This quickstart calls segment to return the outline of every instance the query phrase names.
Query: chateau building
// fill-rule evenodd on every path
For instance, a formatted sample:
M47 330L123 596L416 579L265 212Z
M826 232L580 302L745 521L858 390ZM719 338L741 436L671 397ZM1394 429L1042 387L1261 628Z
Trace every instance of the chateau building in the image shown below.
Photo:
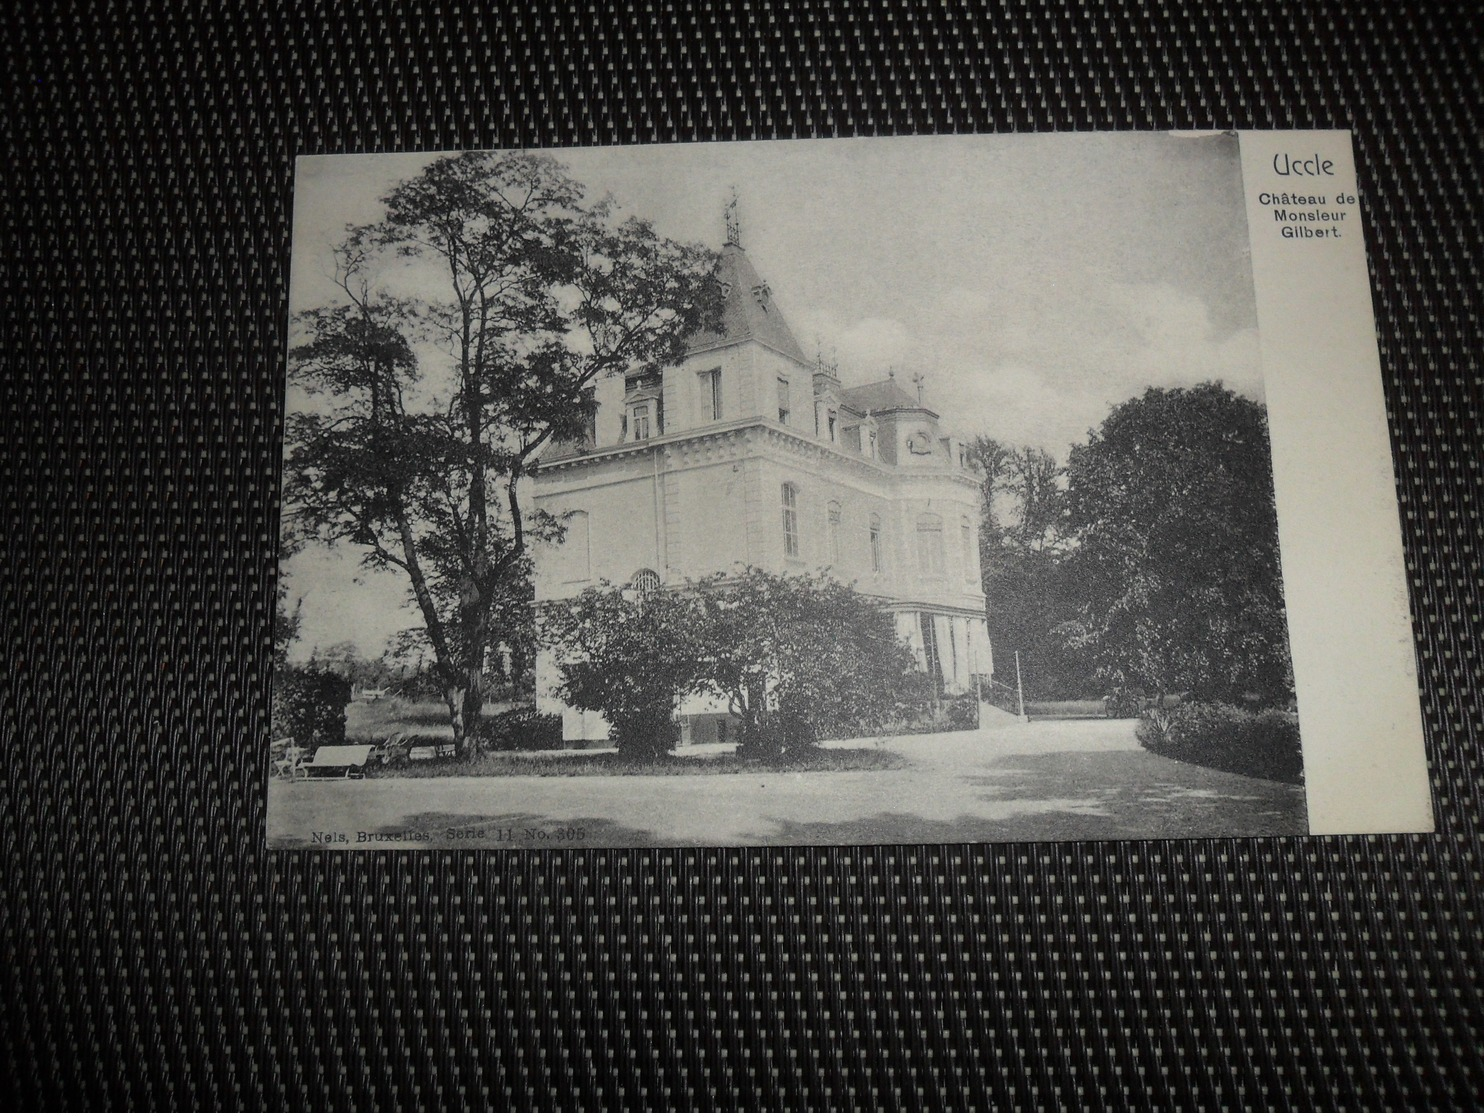
M717 275L724 301L723 329L694 336L683 362L658 374L611 375L596 384L596 416L582 445L557 445L543 457L532 491L536 508L567 518L564 542L537 548L534 592L538 603L574 596L600 580L639 586L671 585L748 565L779 572L824 570L882 603L919 662L947 694L972 693L975 675L993 671L978 560L980 491L957 440L941 429L939 415L894 378L846 388L833 364L807 358L740 243L731 215ZM537 663L538 705L544 712L561 711L566 740L605 739L609 728L599 714L567 708L549 693L556 669L544 651ZM722 703L694 697L680 707L683 740L725 740L734 731Z

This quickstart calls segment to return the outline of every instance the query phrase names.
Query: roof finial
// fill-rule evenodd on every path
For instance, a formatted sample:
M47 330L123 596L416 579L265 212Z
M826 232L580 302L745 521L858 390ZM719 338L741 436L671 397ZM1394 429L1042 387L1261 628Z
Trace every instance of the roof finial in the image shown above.
M740 223L738 217L738 198L735 186L731 190L731 197L724 209L726 229L726 245L740 248Z

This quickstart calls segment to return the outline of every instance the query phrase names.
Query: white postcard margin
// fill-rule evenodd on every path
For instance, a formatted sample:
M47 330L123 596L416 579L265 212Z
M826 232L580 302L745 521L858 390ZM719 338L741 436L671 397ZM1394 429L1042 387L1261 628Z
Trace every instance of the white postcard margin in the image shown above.
M1430 832L1434 829L1407 583L1351 136L1348 131L1241 132L1240 143L1264 377L1274 461L1280 544L1305 767L1310 830L1315 834Z

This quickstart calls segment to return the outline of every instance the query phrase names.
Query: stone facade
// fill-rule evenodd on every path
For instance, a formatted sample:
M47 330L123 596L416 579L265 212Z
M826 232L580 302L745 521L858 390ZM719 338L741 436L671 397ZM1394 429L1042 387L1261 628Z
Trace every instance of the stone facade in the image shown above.
M835 369L806 358L740 245L727 243L718 272L725 305L723 331L694 338L685 361L658 377L610 375L596 386L597 415L584 444L556 446L543 459L532 490L536 508L568 518L564 543L536 549L535 593L538 603L572 596L601 580L625 585L652 572L662 584L675 584L747 565L775 571L828 571L882 602L925 670L950 694L972 692L975 675L992 671L978 561L979 489L957 441L940 429L939 416L891 379L845 389ZM545 711L562 710L567 740L606 738L608 726L598 714L566 708L549 694L555 668L543 651L537 663L538 704ZM722 706L695 698L680 710L686 740L714 740L730 732Z

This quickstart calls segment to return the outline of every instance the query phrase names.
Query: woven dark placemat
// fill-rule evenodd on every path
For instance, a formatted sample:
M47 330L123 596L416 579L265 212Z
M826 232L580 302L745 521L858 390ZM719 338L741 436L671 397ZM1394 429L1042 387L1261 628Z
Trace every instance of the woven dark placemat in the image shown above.
M1469 4L1201 7L880 5L552 5L552 12L451 12L435 1L265 8L186 4L21 5L0 33L4 431L3 871L0 875L0 1091L12 1106L229 1108L1164 1107L1467 1108L1481 1100L1480 645L1481 23ZM1352 127L1356 138L1414 606L1439 832L1436 836L807 850L269 855L264 849L263 779L293 155L314 152L936 132L1174 127Z

